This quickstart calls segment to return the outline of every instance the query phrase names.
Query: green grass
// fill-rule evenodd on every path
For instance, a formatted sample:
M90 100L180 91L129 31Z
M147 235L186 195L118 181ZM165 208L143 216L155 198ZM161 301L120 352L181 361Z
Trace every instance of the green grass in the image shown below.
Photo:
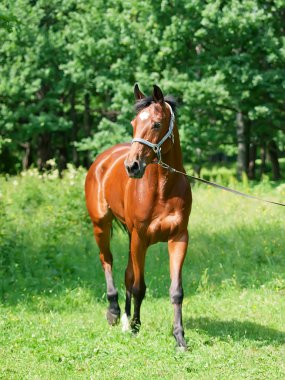
M285 379L285 276L284 209L241 198L203 186L195 186L193 190L194 203L189 225L190 237L189 252L184 266L183 277L185 298L183 310L186 337L190 350L185 353L177 352L171 332L172 310L168 295L169 281L168 257L166 244L159 244L150 248L147 258L146 269L147 296L142 307L142 325L140 333L136 337L121 332L120 326L109 327L105 319L105 285L91 226L85 210L83 191L84 172L70 168L61 182L53 172L42 178L33 170L24 175L0 180L0 378L7 379L232 379ZM127 260L127 239L122 232L114 230L113 247L115 280L120 294L121 308L124 300L124 271ZM276 186L267 181L253 188L246 182L235 185L238 189L275 200L284 201L285 187L281 184Z

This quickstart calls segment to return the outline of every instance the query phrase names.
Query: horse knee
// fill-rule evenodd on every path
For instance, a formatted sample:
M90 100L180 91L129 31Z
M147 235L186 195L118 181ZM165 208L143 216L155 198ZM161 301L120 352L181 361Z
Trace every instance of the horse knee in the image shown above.
M177 286L173 287L171 286L169 291L170 295L171 303L174 304L182 304L184 295L182 286Z

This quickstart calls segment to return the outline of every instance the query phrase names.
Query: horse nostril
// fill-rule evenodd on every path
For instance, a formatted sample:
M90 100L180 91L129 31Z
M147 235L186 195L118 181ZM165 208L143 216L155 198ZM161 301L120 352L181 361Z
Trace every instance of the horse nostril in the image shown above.
M129 164L125 164L128 174L136 175L140 170L140 166L138 161L135 161Z
M131 169L132 173L137 173L135 172L139 171L139 165L137 161L135 161L132 166Z

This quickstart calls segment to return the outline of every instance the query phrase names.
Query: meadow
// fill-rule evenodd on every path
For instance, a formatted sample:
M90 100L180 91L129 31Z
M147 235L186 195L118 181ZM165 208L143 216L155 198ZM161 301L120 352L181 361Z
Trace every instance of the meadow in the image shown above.
M285 379L285 277L284 208L245 199L202 185L193 186L193 208L189 224L190 240L189 249L183 272L184 294L184 322L189 351L185 353L176 350L171 331L172 311L168 293L170 283L169 276L167 245L159 244L150 248L147 257L146 270L147 296L142 307L142 325L140 333L135 337L128 333L122 334L120 326L109 327L105 319L106 299L104 276L101 268L89 218L85 209L83 187L85 171L70 166L60 180L56 168L41 175L34 168L17 176L0 177L0 379L7 379L244 379ZM124 274L128 252L127 238L121 230L115 228L112 244L115 280L119 290L121 309L124 303ZM252 185L245 180L241 183L231 181L231 186L246 192L281 202L285 200L285 184L274 184L265 178L260 184Z

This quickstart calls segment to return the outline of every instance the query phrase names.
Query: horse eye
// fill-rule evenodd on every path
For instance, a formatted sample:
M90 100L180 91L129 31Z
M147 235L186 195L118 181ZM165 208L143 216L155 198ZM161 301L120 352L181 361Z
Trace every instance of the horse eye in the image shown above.
M160 122L155 122L153 126L154 129L156 129L160 128L161 124Z

